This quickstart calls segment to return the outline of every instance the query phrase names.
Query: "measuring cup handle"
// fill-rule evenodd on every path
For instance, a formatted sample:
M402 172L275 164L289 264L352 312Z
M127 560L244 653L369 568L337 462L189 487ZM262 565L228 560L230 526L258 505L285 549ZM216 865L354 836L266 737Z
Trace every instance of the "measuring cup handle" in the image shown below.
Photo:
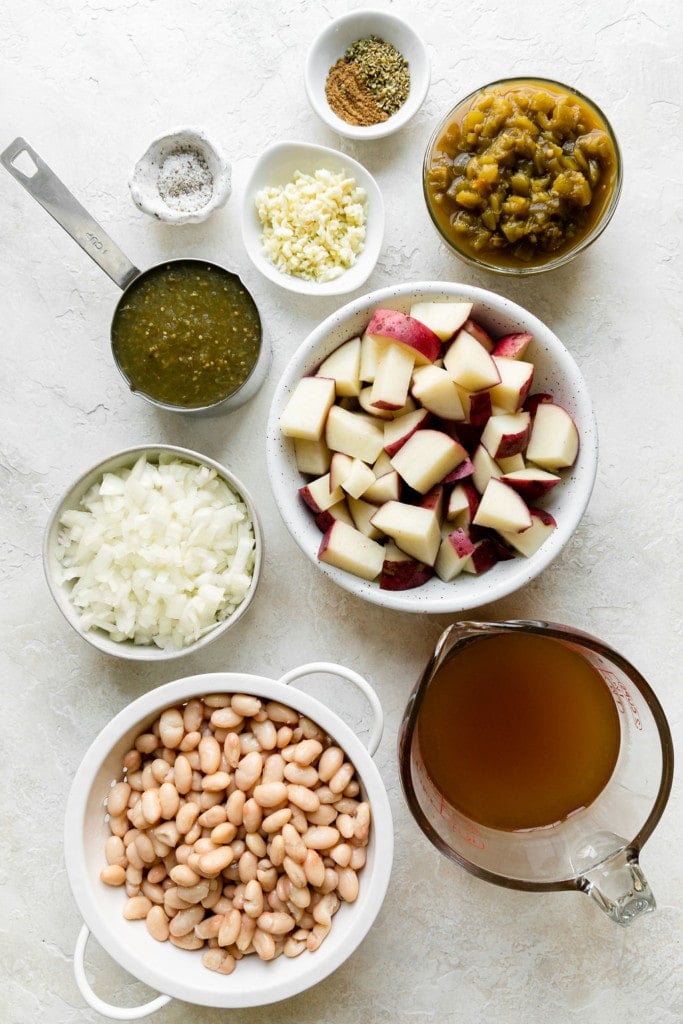
M586 872L582 880L582 888L597 904L604 913L617 924L628 926L636 917L655 909L656 905L655 899L638 861L638 853L630 848L618 852L591 871Z
M54 218L81 247L120 288L124 289L141 273L131 262L94 219L75 198L29 144L19 136L0 155L0 161L5 168L44 209ZM23 154L35 168L34 174L25 173L15 163Z
M170 1001L172 997L165 995L160 995L155 999L146 1004L136 1007L117 1007L107 1003L101 999L94 993L87 980L85 973L84 958L86 945L90 934L88 927L84 924L81 929L76 944L74 954L74 972L76 983L83 998L93 1010L104 1016L115 1020L124 1021L137 1020L147 1016L160 1009Z
M376 752L382 736L384 724L384 717L380 701L372 687L364 678L354 671L344 666L333 663L323 662L316 662L303 665L289 671L280 678L279 682L287 685L303 676L320 672L337 675L352 683L360 689L366 698L373 713L373 725L366 745L371 757Z

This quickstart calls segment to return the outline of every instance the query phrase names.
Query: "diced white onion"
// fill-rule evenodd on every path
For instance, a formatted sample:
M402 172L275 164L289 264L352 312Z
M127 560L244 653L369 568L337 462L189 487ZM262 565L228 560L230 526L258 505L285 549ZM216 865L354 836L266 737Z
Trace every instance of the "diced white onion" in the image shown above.
M62 568L62 582L71 583L70 599L79 612L82 629L102 629L111 639L175 650L194 642L232 614L245 598L252 581L255 558L254 528L245 503L213 469L176 459L150 464L143 455L131 468L105 474L84 496L78 509L66 511L61 518L56 556Z

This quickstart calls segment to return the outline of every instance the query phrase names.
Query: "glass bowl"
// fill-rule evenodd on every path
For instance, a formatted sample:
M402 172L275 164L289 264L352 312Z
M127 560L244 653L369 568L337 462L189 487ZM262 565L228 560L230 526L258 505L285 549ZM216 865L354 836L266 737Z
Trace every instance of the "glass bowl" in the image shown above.
M541 273L565 265L595 241L608 225L618 205L623 179L622 159L616 137L605 115L595 103L577 90L550 79L519 77L495 81L474 91L459 101L439 122L426 147L422 176L424 199L433 223L442 240L459 258L472 266L505 275L526 276ZM522 138L519 123L505 126L518 136L511 146L505 147L499 142L498 157L505 148L500 166L510 166L511 152L521 175L517 183L508 182L505 190L503 212L495 225L478 223L490 236L488 243L480 246L469 245L452 226L455 215L462 222L470 215L479 218L479 211L488 218L494 215L493 204L479 208L480 197L494 194L497 179L487 182L481 171L487 160L479 161L479 178L475 179L472 166L464 154L481 153L480 134L460 150L464 177L457 189L465 191L469 207L446 198L454 180L449 169L458 152L439 159L437 153L451 127L452 144L460 140L452 130L489 94L506 97L530 89L557 98L568 98L580 107L587 130L568 128L556 159L545 151L529 153L529 143ZM570 161L573 138L594 131L604 132L603 150L607 157L605 167L589 194L581 190L571 205L557 193L559 175L565 174L564 185L569 185ZM535 192L532 179L530 192L524 193L525 162L536 159L548 159L542 175L538 170L538 187L544 175L550 186L550 201L571 212L569 228L562 242L548 233L548 248L544 247L537 233L531 231ZM588 178L599 164L595 156L580 146L576 160ZM533 111L536 125L531 127L551 146L548 123L554 115ZM574 213L579 203L589 197L585 215ZM518 207L515 215L505 208L511 199ZM513 240L509 240L499 226L507 216L506 228ZM440 167L443 188L435 189ZM552 224L558 223L553 211Z

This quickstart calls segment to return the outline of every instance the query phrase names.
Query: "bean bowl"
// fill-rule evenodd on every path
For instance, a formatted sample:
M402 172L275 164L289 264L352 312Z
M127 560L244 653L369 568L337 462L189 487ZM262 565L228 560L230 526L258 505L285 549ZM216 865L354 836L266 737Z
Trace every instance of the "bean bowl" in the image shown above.
M552 330L531 313L506 298L482 288L446 282L406 283L380 289L348 303L319 324L294 353L277 386L271 406L267 430L267 455L271 485L281 516L297 544L320 572L352 594L364 600L391 609L421 613L457 613L507 596L536 578L560 553L578 526L590 498L596 474L598 453L597 429L589 392L574 359ZM572 467L563 471L563 481L540 501L555 519L557 526L530 558L516 555L479 574L464 572L447 583L435 575L411 589L381 589L377 578L368 580L320 559L321 540L330 523L318 524L302 491L312 477L299 471L293 438L282 433L280 418L300 379L315 374L322 361L346 341L362 335L376 309L398 310L406 314L416 302L442 302L460 299L474 303L471 316L495 338L511 333L528 332L533 338L527 358L534 365L533 392L548 393L572 416L579 434L578 456Z
M245 487L228 469L212 459L197 452L176 446L159 444L133 447L115 453L86 471L67 490L52 512L45 531L43 546L43 563L49 589L60 611L79 636L101 652L128 660L155 662L170 660L202 649L235 625L247 611L255 595L263 556L263 542L260 522L254 501ZM62 522L65 516L85 511L84 499L109 476L131 470L144 459L152 468L178 461L191 467L203 467L228 489L244 512L245 524L251 523L253 540L245 575L250 577L233 609L224 601L209 624L198 627L195 638L180 645L169 643L160 635L158 640L142 642L136 634L123 639L113 638L114 603L107 605L107 626L85 621L83 605L77 607L75 586L79 581L78 572L66 566L61 553L64 549ZM147 541L141 541L139 549L125 554L139 562L151 557L152 537ZM178 597L196 594L198 586L186 580ZM185 553L197 545L189 544L187 529L182 537ZM149 586L162 586L156 571L156 580L149 579ZM161 566L161 574L168 578L170 566ZM112 564L116 567L121 561L113 555ZM129 592L121 578L117 583Z
M214 673L187 677L161 686L129 704L106 725L85 754L73 780L66 808L64 839L65 862L71 889L84 922L77 944L73 967L80 991L90 1006L102 1014L124 1020L137 1018L157 1010L172 998L205 1006L232 1008L265 1005L296 994L319 982L343 964L365 937L380 910L389 882L393 853L393 826L388 796L372 756L380 741L383 726L382 711L377 696L363 677L343 666L320 662L292 669L277 681L262 676L238 673ZM105 865L105 842L110 834L105 803L114 781L121 778L121 760L139 735L150 727L165 708L181 706L196 697L237 693L283 704L318 725L354 765L362 799L370 804L371 818L366 864L359 870L359 894L353 902L342 902L321 947L292 958L283 955L266 963L254 954L242 957L229 977L206 968L198 951L189 951L152 938L143 921L129 921L122 917L126 896L121 888L103 884L99 875ZM84 960L87 941L90 933L121 967L162 994L143 1007L114 1008L96 995L86 975ZM371 722L366 746L342 718L310 694L288 684L305 676L318 677L322 674L335 675L359 688L371 706Z

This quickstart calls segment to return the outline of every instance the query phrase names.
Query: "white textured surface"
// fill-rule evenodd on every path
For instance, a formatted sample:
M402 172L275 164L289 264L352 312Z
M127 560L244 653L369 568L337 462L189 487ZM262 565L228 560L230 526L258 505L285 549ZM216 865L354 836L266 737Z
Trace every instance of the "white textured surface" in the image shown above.
M209 1010L171 1003L155 1017L162 1024L364 1022L395 1024L580 1022L674 1024L683 1018L683 786L678 772L668 811L641 858L660 908L627 931L618 930L579 894L540 896L499 890L470 877L432 850L409 818L399 790L394 741L407 696L447 618L418 618L361 604L317 573L288 536L275 509L265 471L263 431L274 383L299 340L340 302L287 294L257 275L241 249L238 212L242 186L265 144L294 137L339 148L365 163L383 187L387 208L386 246L365 291L397 280L448 279L494 287L545 319L572 350L593 393L601 436L601 460L594 497L577 535L554 565L522 593L480 610L480 617L550 617L597 633L635 663L655 687L668 713L677 745L683 737L680 556L681 246L681 10L677 0L553 4L543 0L504 0L380 4L410 18L425 37L432 59L432 84L424 107L403 132L383 142L355 145L328 132L310 113L301 79L306 42L348 4L342 2L223 0L65 0L7 0L0 11L0 148L23 134L139 267L169 256L200 254L236 269L256 296L274 351L272 375L247 407L224 417L196 421L157 412L127 393L111 359L107 332L118 290L4 171L0 171L2 336L0 459L2 622L0 656L3 702L0 862L0 1019L11 1024L70 1024L101 1019L85 1008L73 980L71 959L79 924L62 861L61 824L69 783L85 749L110 716L145 689L196 670L248 670L274 677L305 660L341 660L370 678L382 699L388 724L377 758L394 810L398 850L389 894L375 927L351 960L319 987L282 1005L244 1012ZM137 669L98 654L72 634L48 595L39 554L47 514L69 482L93 462L126 445L166 441L201 450L241 475L260 502L268 552L259 595L235 632L183 666ZM581 259L550 275L523 282L484 277L463 267L439 245L421 201L421 156L433 123L459 93L512 73L537 73L575 84L608 111L623 147L626 173L622 203L606 233ZM126 189L130 169L153 135L180 123L199 124L220 142L233 164L233 196L205 225L176 228L154 223L135 208ZM89 961L101 996L129 1006L150 996L91 943ZM359 727L359 707L340 693L330 701Z

